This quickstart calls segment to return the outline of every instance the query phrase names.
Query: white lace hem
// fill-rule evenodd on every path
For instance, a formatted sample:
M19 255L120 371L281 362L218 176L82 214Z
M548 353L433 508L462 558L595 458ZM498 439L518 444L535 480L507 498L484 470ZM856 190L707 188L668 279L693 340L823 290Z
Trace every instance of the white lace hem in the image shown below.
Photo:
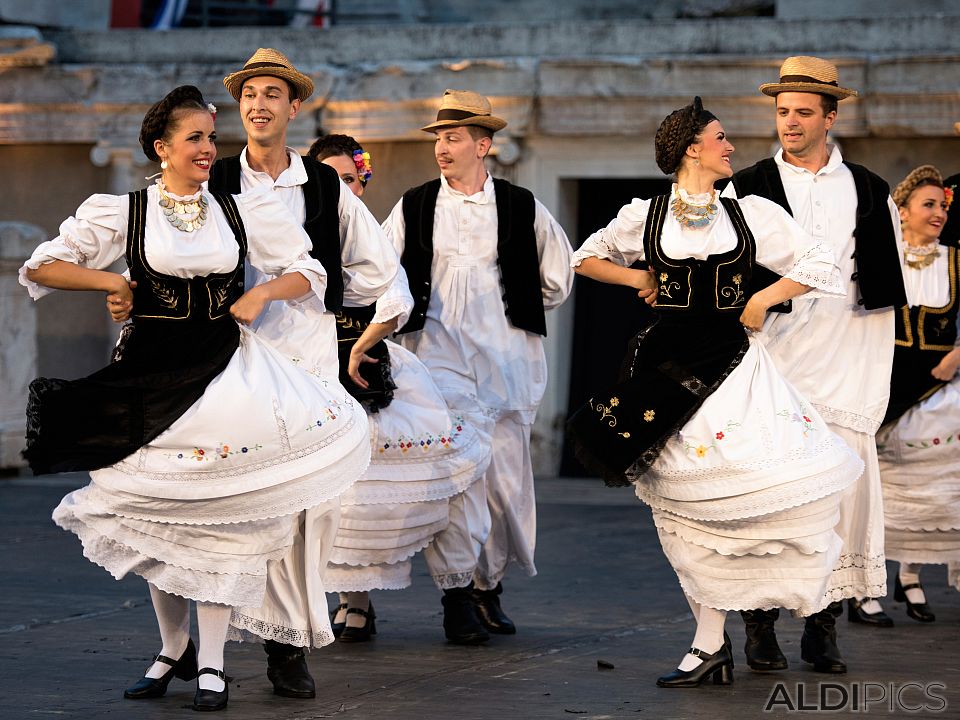
M368 592L374 590L400 590L410 587L412 564L408 560L397 563L373 565L362 567L356 567L332 563L328 565L324 574L324 584L329 592Z
M313 632L274 624L245 615L234 609L231 614L230 624L227 635L227 641L262 643L267 640L273 641L301 648L319 648L333 643L335 639L332 633L325 630Z
M432 575L434 582L438 589L443 590L447 590L467 587L473 580L474 571L472 571Z
M873 418L849 411L831 407L813 402L811 403L820 414L824 421L828 423L845 427L858 432L874 436L880 428L882 418Z

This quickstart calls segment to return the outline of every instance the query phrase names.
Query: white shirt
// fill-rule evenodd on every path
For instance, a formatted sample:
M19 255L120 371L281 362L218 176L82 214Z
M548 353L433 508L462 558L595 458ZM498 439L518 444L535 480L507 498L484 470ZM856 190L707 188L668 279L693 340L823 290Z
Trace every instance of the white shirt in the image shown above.
M500 274L497 264L498 223L494 183L489 174L481 191L469 196L451 188L442 176L434 217L432 287L424 329L402 336L402 344L418 355L452 407L462 407L461 403L478 403L493 411L520 411L524 422L532 422L546 386L546 361L540 336L514 327L506 316ZM540 266L540 280L545 311L562 304L571 290L573 275L569 267L571 248L562 228L539 201L535 201L534 227ZM404 246L405 228L401 200L382 226L400 253Z
M399 266L399 258L377 222L367 208L341 181L338 210L340 232L341 264L344 287L344 306L361 307L374 303L391 286ZM330 311L306 324L289 304L274 301L254 324L256 331L310 370L322 374L336 376L339 371L335 317ZM257 187L270 187L302 225L307 217L303 187L309 178L300 155L291 148L286 148L291 164L274 180L268 173L252 170L247 160L247 148L240 155L242 191ZM250 286L266 281L268 277L258 276Z
M835 253L847 291L845 299L800 297L794 299L792 313L770 313L764 327L766 345L778 368L816 407L828 422L870 434L875 434L884 415L888 400L894 345L894 309L867 310L858 304L859 289L852 277L857 268L854 260L857 195L852 173L844 164L839 150L833 145L828 163L815 173L784 161L782 149L774 156L794 218L815 238L829 244ZM887 202L898 245L902 244L898 210L889 196ZM732 197L735 192L732 182L723 193Z

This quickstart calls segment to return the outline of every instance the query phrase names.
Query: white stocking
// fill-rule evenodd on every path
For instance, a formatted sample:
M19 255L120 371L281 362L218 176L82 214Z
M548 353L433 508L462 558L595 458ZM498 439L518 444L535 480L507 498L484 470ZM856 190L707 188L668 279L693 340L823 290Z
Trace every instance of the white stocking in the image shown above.
M690 607L695 622L699 622L700 604L696 601L690 596L685 593L684 592L684 596L688 603Z
M356 608L364 610L369 610L369 593L365 591L361 592L352 592L346 593L346 601L349 608ZM355 613L350 613L346 615L346 626L360 628L366 625L367 619L362 615Z
M899 574L900 581L903 586L920 582L919 574L923 564L917 563L900 563ZM908 600L913 604L921 604L926 602L924 591L920 588L913 588L905 591Z
M162 642L160 654L175 660L179 659L186 649L189 639L189 599L167 593L148 583L152 602L156 615ZM154 662L144 675L149 678L159 678L170 670L170 665L162 662Z
M198 668L210 667L222 671L224 666L224 648L231 612L230 606L197 602L197 614L199 634ZM217 691L223 691L225 684L219 677L209 674L199 675L198 682L199 688Z
M712 654L721 649L724 643L723 635L726 616L726 611L719 610L701 605L699 611L697 629L692 646L706 653ZM687 653L678 667L683 671L690 671L699 666L703 661L699 658Z

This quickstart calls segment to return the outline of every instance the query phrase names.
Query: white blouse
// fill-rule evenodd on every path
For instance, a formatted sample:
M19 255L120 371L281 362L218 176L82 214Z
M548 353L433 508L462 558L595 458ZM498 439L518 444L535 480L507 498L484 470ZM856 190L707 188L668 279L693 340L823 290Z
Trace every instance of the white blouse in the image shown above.
M58 259L92 269L104 269L123 256L126 248L129 202L128 195L95 194L83 202L75 214L61 224L58 236L40 245L20 269L19 279L35 300L53 291L28 280L26 272ZM184 278L232 271L238 263L238 244L217 201L204 190L209 206L206 224L190 234L177 229L167 221L158 202L160 198L157 186L148 187L147 198L145 244L146 261L158 273ZM235 197L248 242L247 258L252 265L271 275L299 272L310 282L312 294L300 299L321 310L327 275L322 265L309 256L310 239L279 199L267 192L257 191ZM167 192L172 197L189 201L197 196L183 198Z
M756 262L780 275L812 288L808 296L832 296L843 297L845 293L833 252L826 246L815 241L777 204L756 196L750 196L738 201L746 221L756 240ZM572 264L576 268L587 257L599 257L626 266L645 259L643 241L646 221L651 200L634 199L605 227L591 235L573 255ZM683 227L668 209L660 242L664 254L675 259L693 258L700 260L732 250L737 244L736 229L718 199L718 214L708 226L699 229ZM702 205L708 196L688 196L681 190L684 197ZM678 188L674 185L670 197L675 197Z
M927 268L913 268L904 262L903 269L904 283L908 305L912 307L920 306L935 307L942 307L950 301L950 286L948 269L949 257L949 249L941 245L938 256Z

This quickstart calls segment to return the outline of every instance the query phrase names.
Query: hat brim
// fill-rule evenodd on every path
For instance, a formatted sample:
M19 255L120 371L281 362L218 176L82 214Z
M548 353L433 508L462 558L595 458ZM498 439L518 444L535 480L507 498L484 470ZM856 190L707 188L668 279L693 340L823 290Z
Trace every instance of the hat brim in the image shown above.
M507 126L507 122L499 117L488 115L479 115L459 120L449 120L437 121L421 128L422 131L427 132L434 133L441 129L466 126L480 126L497 132Z
M954 129L955 133L960 134L960 122L956 122L954 125Z
M820 83L792 82L788 83L767 83L760 86L759 91L766 95L774 97L780 93L785 92L800 92L830 95L840 100L850 97L858 96L858 91L851 89Z
M298 99L303 101L309 98L314 92L314 83L310 78L294 70L272 67L268 69L260 67L244 69L231 74L224 78L223 83L232 96L239 102L243 86L246 80L252 77L259 77L264 76L275 77L290 82L297 90Z

